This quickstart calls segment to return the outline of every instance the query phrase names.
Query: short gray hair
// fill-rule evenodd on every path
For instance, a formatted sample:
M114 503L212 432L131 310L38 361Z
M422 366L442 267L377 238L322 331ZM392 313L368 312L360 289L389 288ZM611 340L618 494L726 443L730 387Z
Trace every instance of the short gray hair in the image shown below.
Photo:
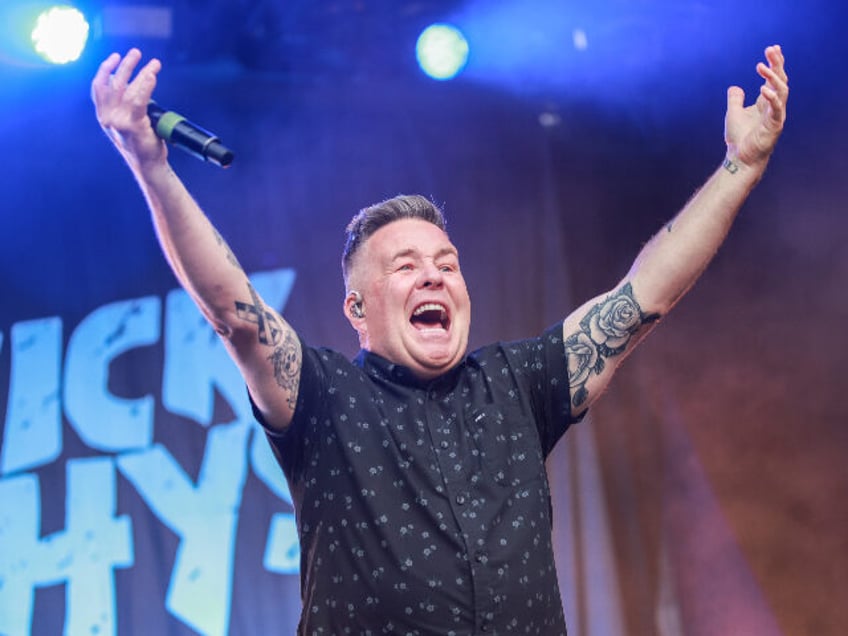
M360 210L347 225L345 243L342 258L342 269L345 282L347 284L349 272L355 255L364 242L380 228L394 221L402 219L419 219L429 222L446 232L446 222L442 210L432 201L421 195L399 195Z

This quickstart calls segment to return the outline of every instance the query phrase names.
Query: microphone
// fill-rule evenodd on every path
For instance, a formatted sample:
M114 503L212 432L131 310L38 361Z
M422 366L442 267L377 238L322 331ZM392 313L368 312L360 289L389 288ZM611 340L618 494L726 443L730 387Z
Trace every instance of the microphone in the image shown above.
M183 116L173 111L163 109L155 102L151 100L148 105L147 112L157 136L202 160L214 163L221 167L226 168L231 164L234 158L233 152L221 143L220 139L216 135L189 121Z

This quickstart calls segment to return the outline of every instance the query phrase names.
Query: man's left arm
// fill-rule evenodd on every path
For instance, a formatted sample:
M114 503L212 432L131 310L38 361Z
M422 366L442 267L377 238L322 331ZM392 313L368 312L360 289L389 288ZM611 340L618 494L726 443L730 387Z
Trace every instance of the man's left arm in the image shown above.
M725 125L726 156L723 163L671 222L658 232L641 250L629 272L614 290L590 300L564 320L563 333L567 354L573 413L578 416L603 392L618 365L692 286L707 266L724 240L736 216L750 193L762 176L784 124L788 94L788 80L784 67L784 59L780 46L770 46L764 51L768 65L760 62L756 69L764 80L755 104L744 108L744 90L735 86L728 89Z

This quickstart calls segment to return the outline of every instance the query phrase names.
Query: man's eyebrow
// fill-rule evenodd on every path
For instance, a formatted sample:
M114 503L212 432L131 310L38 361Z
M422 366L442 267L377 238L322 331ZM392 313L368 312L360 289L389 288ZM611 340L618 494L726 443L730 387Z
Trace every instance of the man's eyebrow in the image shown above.
M391 260L393 261L418 255L418 251L412 248L406 248L394 253Z
M420 251L415 248L405 248L397 252L392 256L391 260L394 261L405 258L420 256ZM446 256L458 256L458 252L456 248L452 246L447 246L438 250L433 256L437 259Z

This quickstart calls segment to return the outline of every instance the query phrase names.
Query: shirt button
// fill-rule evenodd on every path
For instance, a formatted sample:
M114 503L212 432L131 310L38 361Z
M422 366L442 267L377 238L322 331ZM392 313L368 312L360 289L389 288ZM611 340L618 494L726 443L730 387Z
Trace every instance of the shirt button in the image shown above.
M485 552L478 552L475 556L475 558L476 562L481 563L481 564L486 562L487 560L487 556Z
M463 505L465 504L467 500L465 495L463 494L458 494L455 499L456 503L459 505Z
M446 449L449 447L449 443L448 442L443 440L444 441L441 441L440 445L442 449Z

